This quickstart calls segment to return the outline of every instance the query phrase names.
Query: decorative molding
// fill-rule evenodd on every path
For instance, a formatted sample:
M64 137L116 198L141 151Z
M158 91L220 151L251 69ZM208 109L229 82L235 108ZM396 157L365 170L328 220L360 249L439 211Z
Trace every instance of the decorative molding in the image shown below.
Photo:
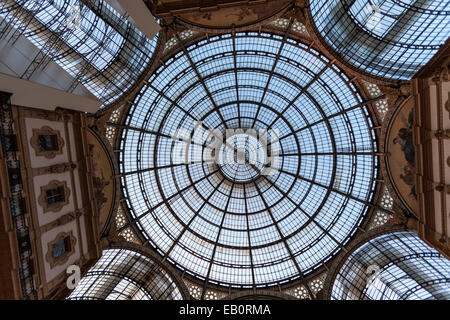
M69 121L73 121L73 115L71 111L69 110L58 107L58 108L55 109L55 114L57 115L57 119L60 121L69 122Z
M76 210L72 212L68 213L53 221L45 225L44 225L40 228L42 234L47 232L59 226L64 225L80 217L84 214L84 209L80 209L82 210Z
M71 231L69 232L62 232L58 234L54 240L48 243L48 250L45 257L47 262L49 263L51 268L53 268L58 265L63 265L68 261L69 257L75 253L75 246L77 239L73 236L73 232ZM66 250L64 254L63 254L59 257L55 259L53 256L53 245L58 242L62 240L67 237L69 237L69 250Z
M40 204L44 211L44 213L51 211L52 212L56 212L60 211L63 207L69 203L70 190L67 186L67 182L66 181L62 181L52 180L47 185L43 186L40 187L41 192L39 197L38 198L38 203ZM61 201L50 206L47 203L46 196L46 192L47 190L55 188L60 188L58 187L62 187L64 191L64 201Z
M179 31L183 31L180 29L188 29L196 31L201 33L208 34L215 34L237 32L246 31L252 28L258 28L265 25L269 23L273 20L284 16L294 9L294 6L287 1L284 6L280 7L278 10L274 10L270 15L256 19L245 24L239 25L232 23L226 26L215 26L203 24L199 24L192 20L187 19L179 14L176 14L171 16L167 16L163 18L170 27L176 27Z
M16 106L16 108L21 108L21 117L24 118L42 119L55 122L62 122L67 121L71 122L75 124L79 123L78 115L79 113L78 111L70 110L57 107L54 111L38 109Z
M450 92L448 92L448 99L445 103L445 108L449 113L449 118L450 116Z
M401 106L403 102L407 100L412 94L412 89L410 83L406 83L408 84L390 85L379 85L379 89L385 94L387 98L387 102L390 108L394 107L395 106Z
M63 152L64 141L61 137L60 131L55 130L48 126L44 126L39 129L33 129L33 135L30 141L31 146L35 151L36 156L43 156L49 159L53 159L56 155L64 153ZM45 151L40 151L39 136L42 135L56 135L58 148L57 150Z
M408 216L402 211L402 207L397 203L396 203L394 208L394 212L392 214L392 218L388 220L388 221L385 225L386 227L391 226L403 226L407 229L405 230L411 231L418 232L419 226L420 223L418 219L413 216Z
M435 137L441 140L444 139L450 139L450 129L447 129L443 130L437 130L435 133Z
M447 192L445 193L450 194L450 185L440 184L439 184L435 187L436 191L441 192Z
M71 162L66 162L68 163L63 163L50 166L46 167L36 168L32 168L33 177L34 176L36 176L48 174L62 173L73 170L79 166L75 163Z
M420 216L418 232L419 237L446 257L450 257L450 246L448 216L448 210L449 204L447 199L450 192L450 187L448 183L447 170L450 165L450 159L446 152L447 141L450 137L450 130L446 124L447 119L450 108L450 95L447 91L448 69L450 58L442 60L442 56L421 72L419 77L412 82L416 99L416 129L414 133L417 152L416 157L419 170L416 177L420 208ZM447 52L450 47L447 40Z

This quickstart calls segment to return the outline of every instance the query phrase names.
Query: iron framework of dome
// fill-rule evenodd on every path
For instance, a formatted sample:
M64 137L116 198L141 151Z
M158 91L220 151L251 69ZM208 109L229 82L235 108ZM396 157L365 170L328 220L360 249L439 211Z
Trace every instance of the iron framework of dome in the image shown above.
M371 207L378 171L376 137L365 101L345 73L319 52L298 40L290 39L288 30L284 37L276 34L247 32L214 36L185 47L164 62L149 79L135 99L121 128L119 163L124 203L132 220L120 229L132 226L167 260L195 278L207 283L237 287L265 287L305 278L335 256L355 234ZM277 130L277 136L270 135L268 145L280 144L276 171L266 176L261 167L247 164L248 158L244 157L244 164L231 160L226 169L220 162L203 161L204 151L211 150L212 136L199 134L211 128L223 134L226 129ZM174 161L173 152L181 145L190 150L188 162ZM233 147L234 142L252 139L244 134L223 143L221 151ZM243 142L243 154L251 152Z

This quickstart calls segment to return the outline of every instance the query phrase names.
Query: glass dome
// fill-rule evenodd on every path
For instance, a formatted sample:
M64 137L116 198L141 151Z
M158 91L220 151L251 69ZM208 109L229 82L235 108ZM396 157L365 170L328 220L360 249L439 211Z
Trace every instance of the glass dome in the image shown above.
M120 162L122 191L135 228L166 259L189 274L208 283L237 287L270 286L305 277L336 255L355 233L368 211L376 184L377 165L375 133L365 103L350 79L325 56L301 42L274 34L247 32L211 37L181 50L163 63L150 78L135 99L122 127Z

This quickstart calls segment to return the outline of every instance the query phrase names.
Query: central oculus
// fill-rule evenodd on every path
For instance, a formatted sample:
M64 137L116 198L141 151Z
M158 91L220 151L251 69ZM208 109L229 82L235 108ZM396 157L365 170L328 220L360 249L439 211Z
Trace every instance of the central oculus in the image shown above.
M244 133L237 133L225 138L219 150L216 161L224 177L233 182L238 183L247 183L253 181L259 177L266 166L267 156L267 146L255 135Z

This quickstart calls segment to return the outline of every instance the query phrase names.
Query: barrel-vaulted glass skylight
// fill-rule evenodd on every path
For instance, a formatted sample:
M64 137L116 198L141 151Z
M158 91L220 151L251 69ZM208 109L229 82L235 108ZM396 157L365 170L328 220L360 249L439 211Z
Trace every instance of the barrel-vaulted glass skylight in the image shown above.
M327 44L341 56L347 62L371 74L385 78L410 80L436 53L439 49L448 39L450 32L450 9L449 0L310 0L311 13L317 29Z
M336 300L450 300L450 262L436 250L428 245L418 237L416 233L410 232L400 232L381 236L370 241L359 248L348 257L335 279L331 294L331 299ZM368 280L369 274L374 274Z
M248 32L211 37L181 50L166 61L150 78L135 100L123 125L119 156L124 198L133 220L124 227L132 225L169 261L193 276L211 283L244 287L273 285L306 276L337 254L355 233L368 211L374 191L377 168L375 133L364 101L347 76L325 56L301 42L278 35ZM227 129L240 129L225 139L211 138L225 133ZM188 149L187 161L175 156ZM215 129L214 134L201 136L208 129ZM214 154L211 146L218 141L219 147ZM267 130L267 145L261 136ZM258 138L248 132L253 128ZM267 158L274 160L268 167Z
M86 274L77 285L68 298L70 300L182 300L182 295L176 283L169 273L165 269L150 258L133 250L115 248L104 250L102 256L92 268Z
M0 2L0 37L4 36L4 32L11 26L15 28L17 34L22 34L46 55L51 58L74 78L74 85L81 83L105 104L111 103L137 82L150 61L156 47L157 37L149 39L125 18L121 16L103 0L56 0L52 1L36 0L5 0ZM41 59L38 54L21 78L28 78L38 66L42 67L43 63L38 63ZM79 15L79 24L74 23L77 18L76 11Z

